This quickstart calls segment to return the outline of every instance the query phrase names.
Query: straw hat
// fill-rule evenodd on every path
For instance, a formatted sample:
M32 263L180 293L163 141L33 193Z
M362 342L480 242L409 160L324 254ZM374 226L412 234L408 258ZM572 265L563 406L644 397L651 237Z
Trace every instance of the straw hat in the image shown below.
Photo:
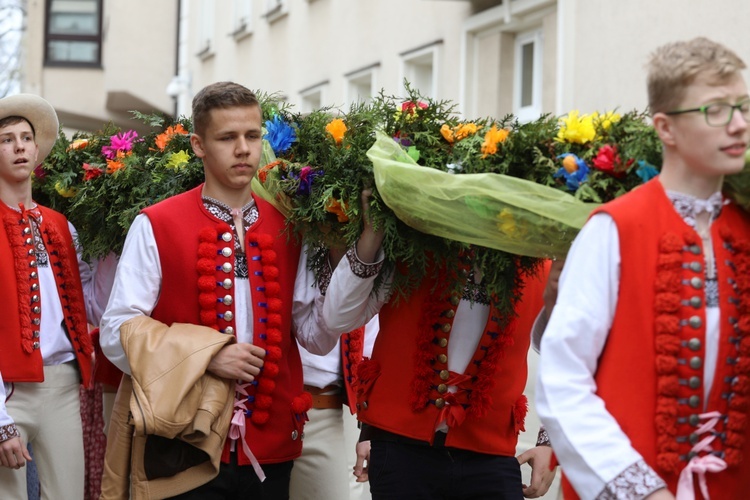
M35 140L39 149L37 163L41 164L48 155L57 140L59 125L57 114L50 103L37 95L29 94L17 94L0 99L0 120L12 116L19 116L24 118L32 124L35 134Z

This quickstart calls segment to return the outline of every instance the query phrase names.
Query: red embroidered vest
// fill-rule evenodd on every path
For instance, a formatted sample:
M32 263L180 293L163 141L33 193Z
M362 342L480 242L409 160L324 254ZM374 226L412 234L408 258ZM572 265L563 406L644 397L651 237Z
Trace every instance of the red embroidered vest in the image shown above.
M284 234L285 218L271 205L256 196L259 218L246 235L245 246L249 272L254 344L267 349L263 373L249 389L246 418L246 440L260 463L274 463L295 459L301 452L301 439L307 400L303 394L302 369L296 342L291 335L291 314L294 286L300 251L298 245ZM151 316L167 324L177 322L205 325L233 335L236 327L234 320L235 308L249 305L234 303L234 238L230 227L209 213L203 204L199 187L143 210L152 223L162 269L162 287L159 300ZM251 463L238 444L239 464L246 465ZM223 459L228 461L230 449L226 446Z
M750 389L750 216L733 204L726 205L712 225L711 234L715 256L720 313L720 336L716 369L706 405L703 382L705 350L705 259L702 239L676 212L657 179L598 209L611 215L618 228L621 262L618 304L609 335L596 372L597 392L645 461L667 482L674 494L679 474L693 456L692 445L711 434L696 434L702 412L718 411L723 415L712 431L717 435L711 444L712 453L726 460L728 467L724 472L706 474L711 498L743 498L750 489L749 430L746 424ZM576 498L570 486L565 484L565 497ZM701 497L696 480L696 499Z
M0 371L5 382L40 382L44 381L43 362L39 343L41 315L41 303L33 234L28 213L21 214L0 203L4 230L0 231L0 299L4 312L0 316L0 333L2 337L0 353ZM65 327L74 350L84 386L90 384L93 346L88 331L84 300L75 248L65 217L56 211L39 206L39 211L42 216L41 235L49 256L49 266L53 269L59 299L63 310Z
M516 308L519 317L505 328L501 328L497 310L492 306L486 327L465 376L448 371L447 347L459 297L448 293L432 293L433 283L426 282L406 300L386 304L380 311L380 329L373 350L372 359L363 361L358 369L358 417L361 421L397 434L420 440L432 442L436 426L443 418L449 423L446 446L505 456L514 456L519 432L523 430L528 405L523 392L527 377L527 353L530 342L531 325L542 306L542 293L546 280L547 265L541 275L526 279L523 295ZM446 391L448 385L457 385L459 389L454 395Z

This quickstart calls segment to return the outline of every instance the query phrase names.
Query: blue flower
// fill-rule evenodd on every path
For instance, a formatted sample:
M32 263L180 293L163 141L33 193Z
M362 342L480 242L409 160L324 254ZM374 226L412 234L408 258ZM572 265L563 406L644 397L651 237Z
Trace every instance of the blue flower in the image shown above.
M563 167L560 167L554 175L554 178L564 177L568 190L574 192L579 188L581 184L587 180L589 168L585 162L574 154L568 153L557 156L558 159L563 159ZM571 157L573 161L565 159Z
M641 178L644 183L657 176L659 172L658 172L656 168L643 160L637 161L638 167L636 170L636 174Z
M297 139L294 128L281 119L277 114L273 119L265 122L266 133L264 137L268 142L276 155L286 152Z

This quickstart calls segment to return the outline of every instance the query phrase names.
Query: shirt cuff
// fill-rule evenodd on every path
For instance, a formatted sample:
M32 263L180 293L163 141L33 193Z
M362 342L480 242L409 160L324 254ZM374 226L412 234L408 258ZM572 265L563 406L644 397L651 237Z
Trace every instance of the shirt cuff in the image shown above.
M382 259L377 262L368 264L361 261L358 257L356 251L356 247L352 246L348 250L346 254L352 273L356 276L363 279L370 278L377 275L380 271L383 265L384 260Z
M659 477L657 473L642 460L633 463L607 484L604 489L596 498L596 500L633 500L642 499L660 489L666 488L666 483Z
M20 434L14 422L10 424L2 426L0 426L0 442L3 442L12 438L16 437L20 437Z

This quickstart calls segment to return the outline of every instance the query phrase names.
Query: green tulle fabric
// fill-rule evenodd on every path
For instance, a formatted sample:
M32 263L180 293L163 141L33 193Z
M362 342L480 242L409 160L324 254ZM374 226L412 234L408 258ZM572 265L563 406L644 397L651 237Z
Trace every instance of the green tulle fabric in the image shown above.
M407 225L424 233L520 255L548 258L564 258L571 243L591 212L598 204L581 202L565 192L513 177L497 174L463 174L457 175L419 166L396 142L378 131L376 141L368 153L374 167L374 177L379 194L390 209Z

